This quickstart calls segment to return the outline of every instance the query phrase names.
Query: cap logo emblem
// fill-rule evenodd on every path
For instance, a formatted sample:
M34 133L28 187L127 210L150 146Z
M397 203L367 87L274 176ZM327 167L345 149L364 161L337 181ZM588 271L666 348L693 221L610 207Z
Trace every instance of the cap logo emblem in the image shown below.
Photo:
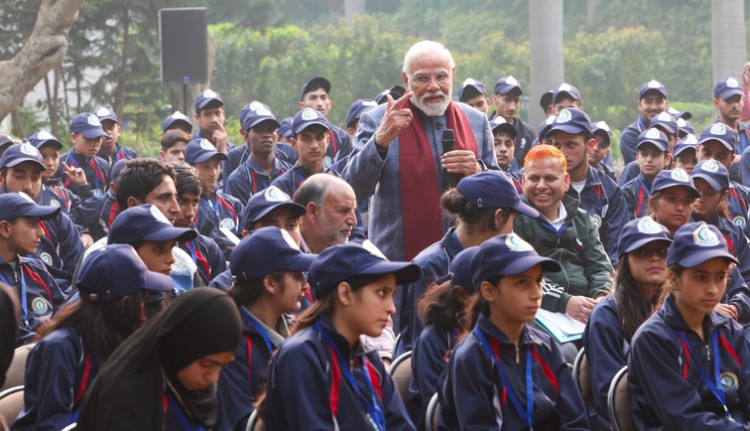
M552 115L551 115L547 117L546 121L546 125L550 125L554 123L557 117L558 116ZM500 118L502 118L501 116Z
M255 111L261 107L262 105L260 102L256 101L252 101L248 106L251 111Z
M651 128L646 132L645 137L649 139L660 139L660 134L659 130L655 129L656 128Z
M49 205L55 207L60 207L61 205L59 201L60 200L55 199L51 199Z
M218 94L212 90L210 89L206 89L202 94L203 97L206 98L217 98L218 96Z
M726 128L723 123L715 123L715 124L711 126L710 131L711 134L716 135L725 135L726 133Z
M54 136L49 133L45 131L41 131L37 133L37 139L44 140L56 139Z
M262 105L260 105L255 111L256 115L261 116L270 116L272 115L271 111Z
M268 202L280 202L292 200L291 199L288 194L283 191L275 186L270 186L264 190L264 199Z
M647 87L653 89L657 89L662 87L662 85L659 81L653 80L652 80L648 82Z
M695 244L701 247L714 247L720 244L718 236L703 222L693 233L693 240Z
M674 121L673 116L666 112L662 112L658 114L656 118L660 121L665 121L669 122Z
M507 123L507 121L501 116L496 116L492 121L492 125L495 126L496 126Z
M92 114L89 114L87 118L87 123L92 126L101 126L101 124L97 116Z
M20 149L21 153L32 156L40 156L38 149L28 142L25 142L20 145Z
M476 85L476 81L472 78L466 78L462 85L464 86L471 85Z
M688 183L690 179L685 170L684 170L680 168L673 169L670 175L672 179L679 182Z
M600 121L596 123L595 122L595 127L606 131L609 132L611 131L610 127L608 125L605 121Z
M303 120L313 120L318 118L318 116L319 112L311 108L305 108L303 111L301 116Z
M726 81L726 86L729 88L735 88L739 87L739 83L738 82L735 78L731 77L728 77Z
M43 262L48 265L53 265L54 263L52 257L49 253L45 252L41 252L43 253L40 253L40 257Z
M648 234L659 234L663 231L658 224L650 217L643 217L637 224L637 229L639 233Z
M572 90L571 86L569 84L565 83L564 83L560 85L558 89L558 92L563 91L568 92Z
M51 309L50 305L45 299L40 296L38 296L33 299L31 303L31 307L35 315L44 315L48 313Z
M509 233L511 234L506 235L505 243L509 250L513 252L519 252L534 251L533 247L519 236L514 233Z
M149 210L151 214L157 222L158 222L171 225L171 224L164 214L155 206L151 206L150 210Z
M281 236L290 247L291 248L295 250L299 251L300 249L298 245L291 236L285 229L280 229Z
M230 230L233 230L235 227L235 223L233 219L231 218L225 218L220 221L220 226Z
M172 118L175 119L187 120L188 119L187 116L186 116L179 111L175 111L172 115Z
M511 75L506 78L506 84L514 86L518 86L519 84L519 82Z
M373 100L365 100L367 101L363 101L362 104L364 106L372 107L376 107L379 105Z
M362 247L376 257L377 257L383 260L388 260L385 256L372 242L368 240L364 240L362 243Z
M107 116L111 115L111 111L108 109L103 107L99 107L95 113L98 116Z
M684 138L683 143L687 145L697 145L698 142L696 136L693 134L689 134Z
M205 150L212 151L216 151L216 149L209 141L205 139L201 139L200 142L200 147Z
M746 225L747 224L745 218L741 215L737 215L739 216L734 217L732 221L733 223L742 229L744 229Z
M717 162L712 159L707 161L702 165L703 170L707 172L713 173L717 173L719 170L719 166Z
M18 195L22 198L34 204L36 203L25 193L23 192L18 192Z
M685 127L687 123L686 122L683 118L678 118L676 121L678 127Z
M572 118L572 114L570 110L566 109L565 109L560 112L560 114L556 117L555 122L556 124L565 123L571 120Z

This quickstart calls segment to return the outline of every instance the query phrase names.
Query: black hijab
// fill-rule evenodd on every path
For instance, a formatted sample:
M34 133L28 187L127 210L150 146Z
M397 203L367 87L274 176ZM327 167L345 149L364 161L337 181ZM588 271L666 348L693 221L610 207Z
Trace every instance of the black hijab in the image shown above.
M162 397L166 386L171 389L192 418L206 426L213 426L216 416L216 385L201 391L187 391L175 376L177 372L196 360L211 354L235 351L239 344L242 330L241 321L235 303L224 292L209 288L197 288L184 293L172 302L170 306L156 316L122 343L100 370L92 385L86 392L82 400L77 430L126 430L161 431L163 427L163 406Z
M20 320L20 306L15 291L5 284L0 284L0 388L4 385L6 379L5 375L12 361L18 337L18 331Z

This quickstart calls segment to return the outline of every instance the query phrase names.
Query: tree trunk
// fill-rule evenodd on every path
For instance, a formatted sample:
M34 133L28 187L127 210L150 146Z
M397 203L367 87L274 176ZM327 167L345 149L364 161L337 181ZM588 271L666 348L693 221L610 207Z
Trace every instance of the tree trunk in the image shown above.
M711 17L712 15L711 43L713 66L713 83L726 76L732 76L742 82L742 68L747 55L746 50L744 5L743 0L712 0Z
M114 105L112 108L117 116L122 119L127 93L128 75L129 71L128 67L129 43L130 36L129 38L130 15L128 6L125 2L123 5L122 27L123 33L123 42L118 73L118 77L115 92Z
M352 26L354 23L355 17L359 15L360 16L365 14L365 0L344 0L345 6L345 20L348 26Z
M42 0L32 33L23 48L11 59L0 62L0 74L3 78L0 82L0 120L17 107L28 93L48 72L61 64L68 48L68 34L71 27L77 17L84 0Z
M531 54L530 77L530 84L528 118L534 128L546 118L539 106L540 97L545 92L553 89L563 82L564 78L563 43L563 0L529 0L529 27Z

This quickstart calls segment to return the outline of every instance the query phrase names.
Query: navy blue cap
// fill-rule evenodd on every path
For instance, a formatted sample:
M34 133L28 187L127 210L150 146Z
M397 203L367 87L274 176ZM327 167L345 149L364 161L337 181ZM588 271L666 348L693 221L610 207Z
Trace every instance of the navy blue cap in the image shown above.
M308 278L312 291L317 298L324 292L334 289L342 282L359 275L377 275L395 273L398 285L407 284L417 280L421 275L421 270L418 265L408 262L392 262L387 259L378 248L367 239L361 243L354 241L339 245L330 246L322 251L313 262L309 269Z
M668 151L668 141L666 135L662 132L656 128L650 128L645 131L641 132L637 140L636 149L639 149L643 145L649 143L656 147L659 151L666 152Z
M295 136L309 127L313 125L319 125L324 127L325 129L330 130L330 125L326 118L317 110L310 108L305 108L294 115L292 122L292 136Z
M559 112L553 123L545 136L547 137L557 131L567 132L566 133L579 135L590 134L593 129L590 119L584 111L576 108L565 108Z
M280 126L277 132L279 137L288 138L292 137L292 123L293 117L286 117L280 121Z
M549 107L553 102L554 90L550 90L546 92L540 97L540 105L542 109L545 113Z
M499 132L505 133L509 135L514 138L517 136L517 131L515 127L501 116L498 115L490 121L491 131L492 129L493 134Z
M709 225L703 222L685 224L677 230L674 236L673 241L668 251L667 260L668 267L677 264L685 268L692 268L714 258L725 258L735 263L738 263L737 259L729 252L727 244L723 234L713 225Z
M694 134L688 133L687 135L676 142L673 152L673 156L676 157L686 150L691 150L697 152L698 141Z
M376 101L369 99L360 99L352 103L347 114L346 121L345 123L346 127L350 127L351 123L356 120L359 120L362 114L373 108L378 106L378 103Z
M184 152L185 162L192 165L199 163L203 163L215 157L221 160L227 160L227 156L224 154L217 151L213 144L206 139L198 138L190 141L187 145Z
M451 268L452 272L451 276L452 284L460 286L468 291L475 291L477 287L474 283L473 279L472 260L479 250L479 246L474 246L465 249L458 253L451 262Z
M189 130L192 130L192 124L187 116L179 111L175 111L170 115L163 120L162 125L162 132L166 131L173 125L177 123L183 124L187 126Z
M273 124L278 128L280 124L268 106L258 101L253 101L242 108L240 112L240 123L243 130L247 132L252 128L264 122L269 122Z
M467 209L483 208L488 209L512 208L520 213L533 218L539 217L539 211L522 202L515 186L507 173L494 170L488 170L461 179L456 187L468 201L466 205Z
M639 100L643 98L646 94L650 92L654 92L659 94L665 98L668 98L667 94L667 90L663 84L656 80L652 80L646 83L645 83L640 87L639 92Z
M538 127L538 135L540 139L544 139L554 123L556 115L550 115L543 121L542 121Z
M307 271L317 255L303 253L287 231L274 226L269 226L256 230L242 239L231 253L229 266L232 274L239 283L256 279L277 271Z
M127 209L117 215L109 229L108 244L131 244L137 240L152 241L169 241L174 240L181 241L194 239L198 234L194 229L174 227L164 215L155 205L145 204Z
M718 122L704 128L700 135L699 142L699 146L710 141L718 141L724 145L724 147L732 151L735 151L735 146L737 142L737 135L734 130L729 128L723 122Z
M518 80L511 75L499 78L496 82L493 92L494 94L498 94L505 95L516 89L521 93L523 93L522 87Z
M50 145L54 147L58 150L63 149L63 144L56 137L49 133L45 131L41 131L32 135L28 138L28 142L32 144L35 148L40 149L46 145Z
M706 181L713 190L720 191L728 190L730 185L729 171L725 166L711 159L698 162L692 170L691 175L693 179L700 178Z
M40 166L42 170L46 169L42 156L38 149L28 142L25 142L18 145L11 145L3 154L2 158L0 158L0 169L9 167L13 167L24 162L35 162Z
M660 126L669 133L673 135L677 134L678 128L677 122L673 116L667 112L664 111L653 117L649 124L649 128Z
M277 208L282 207L286 207L301 216L307 212L305 207L293 201L289 195L274 185L272 185L252 195L243 209L240 219L242 227L246 229L251 225L264 217Z
M479 246L479 250L472 259L471 266L474 272L473 281L477 287L483 282L495 276L510 276L520 274L537 265L541 265L543 271L556 272L560 271L561 267L556 261L539 255L532 246L515 233L510 233L494 237L486 241Z
M618 257L631 252L653 241L666 241L671 243L671 240L668 229L655 221L650 217L642 217L627 222L623 227L620 233L618 243Z
M688 120L692 118L692 113L688 111L684 111L684 112L678 110L671 106L667 108L667 112L672 115L675 119L679 119L681 118L685 120Z
M612 132L610 126L604 121L598 121L592 125L592 134L602 136L606 138L608 144L610 144L612 139Z
M115 113L109 109L104 107L99 107L95 112L95 114L102 123L107 120L112 121L119 123L119 120Z
M388 89L384 90L384 91L377 95L374 99L378 104L382 104L387 102L387 96L390 94L393 100L396 100L400 98L405 94L406 90L405 88L399 85L395 85Z
M323 88L326 93L330 94L331 86L330 81L323 77L315 77L309 81L302 86L300 93L300 102L304 99L305 94L311 91L311 88Z
M0 194L0 220L12 220L21 217L38 217L43 220L51 218L57 215L60 211L60 206L41 206L35 203L28 195L23 192L13 192Z
M203 109L208 105L213 102L218 102L221 106L225 105L219 94L214 91L210 89L207 89L197 95L194 103L195 111L198 112Z
M480 81L476 80L472 78L466 78L463 82L458 90L458 100L462 101L476 97L483 94L486 98L486 90L484 84Z
M112 167L110 174L110 181L112 182L116 181L119 177L122 170L126 167L128 162L133 159L126 157L122 159L117 161Z
M113 244L91 252L82 263L76 275L76 286L82 294L86 295L94 302L104 302L118 299L142 289L158 292L171 292L173 288L172 280L169 276L149 270L130 244Z
M18 143L13 137L5 134L0 134L0 151L4 151L6 149L11 145Z
M692 179L687 173L686 171L680 168L676 168L671 170L663 170L657 173L653 182L651 190L652 194L665 189L678 186L686 187L695 198L699 198L700 194L696 188Z
M99 119L95 114L85 112L75 116L72 120L69 128L72 133L81 134L88 139L94 139L108 135L103 131L101 123Z
M686 119L682 117L678 117L680 118L677 118L676 123L678 127L678 132L682 132L691 134L695 135L695 131L693 125Z
M554 90L553 96L552 103L556 103L563 98L567 97L579 101L581 100L581 96L579 91L576 87L571 85L567 83L562 83L558 88Z
M743 95L743 89L740 82L736 79L732 77L724 77L718 81L715 85L713 89L714 98L719 97L724 100L728 99L736 95Z

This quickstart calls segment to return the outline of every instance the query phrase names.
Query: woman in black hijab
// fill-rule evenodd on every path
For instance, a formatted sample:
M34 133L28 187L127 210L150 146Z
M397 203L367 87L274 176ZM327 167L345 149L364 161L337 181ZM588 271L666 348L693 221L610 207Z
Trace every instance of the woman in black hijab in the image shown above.
M221 291L205 288L200 288L183 293L168 307L131 336L113 353L82 400L77 430L140 430L144 431L179 430L209 430L214 425L217 411L216 396L216 384L222 367L233 360L241 335L241 320L233 301Z

